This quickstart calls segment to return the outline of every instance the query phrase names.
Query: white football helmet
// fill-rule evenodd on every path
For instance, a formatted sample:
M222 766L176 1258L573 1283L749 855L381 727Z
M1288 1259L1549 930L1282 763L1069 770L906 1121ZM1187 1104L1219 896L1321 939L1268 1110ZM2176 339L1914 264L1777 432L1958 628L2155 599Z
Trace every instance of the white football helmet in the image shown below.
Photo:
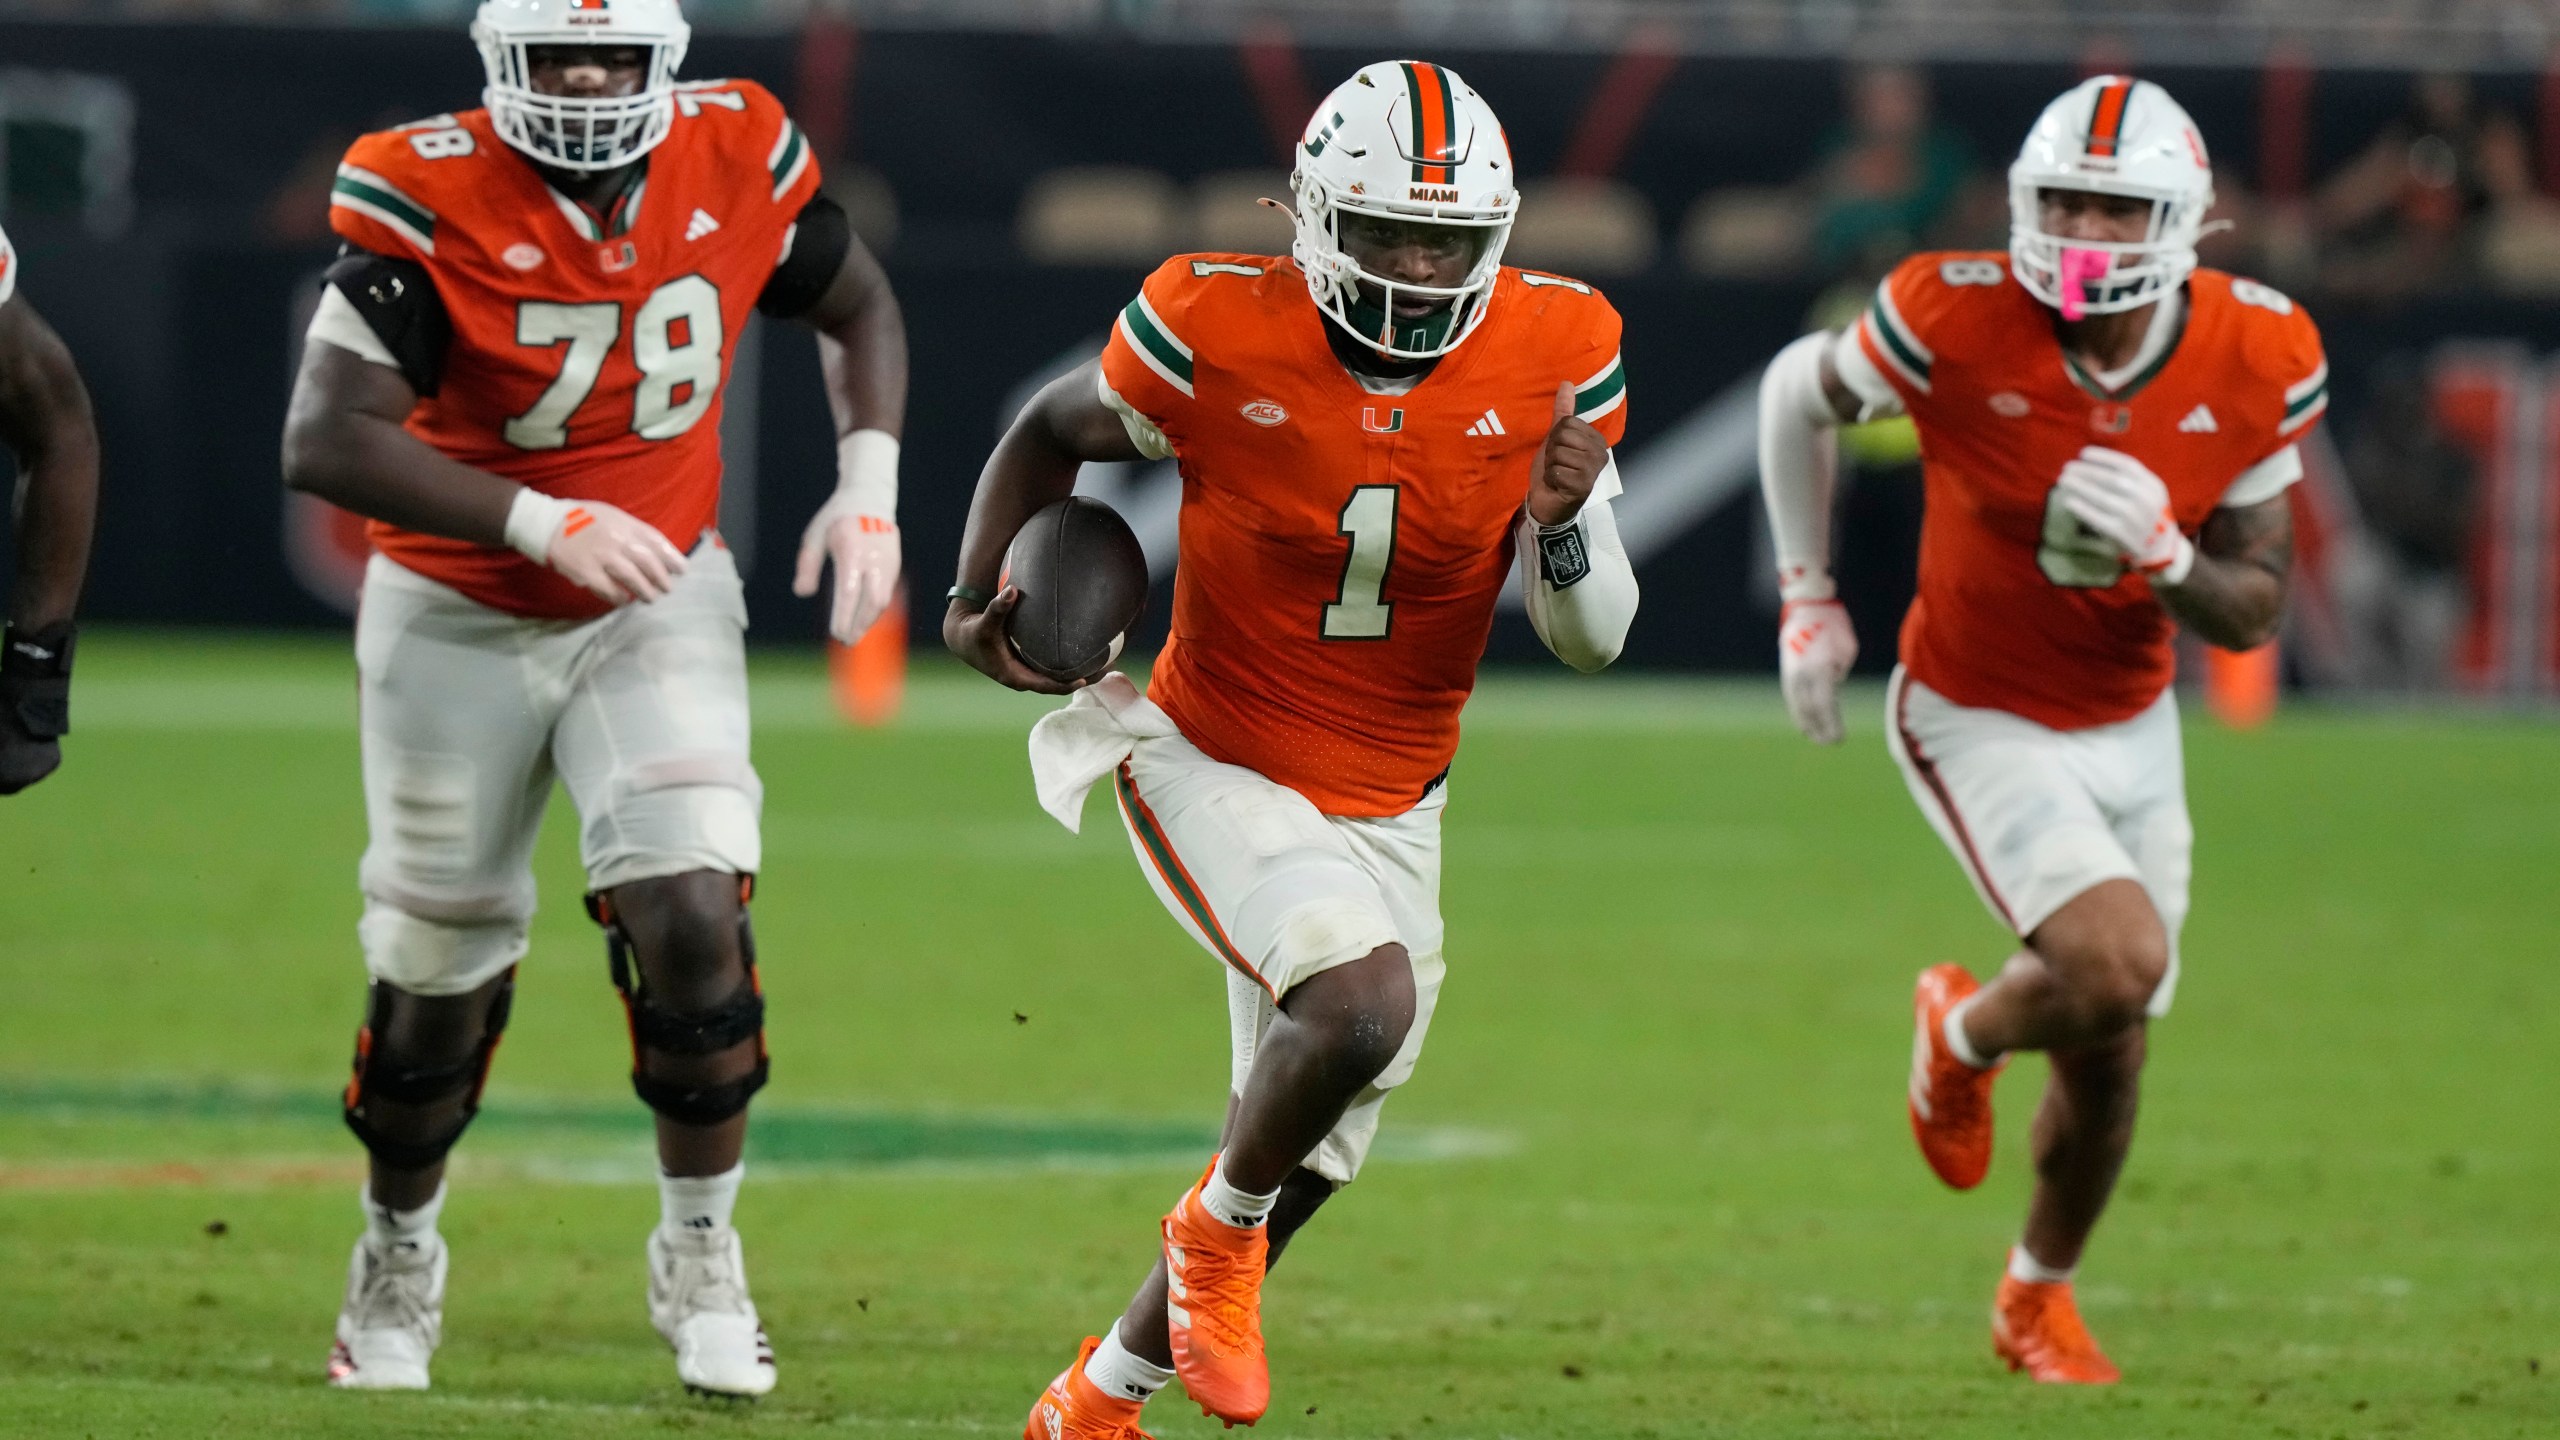
M2197 264L2196 246L2213 199L2212 173L2203 141L2190 116L2158 84L2108 74L2084 81L2051 103L2036 121L2009 172L2012 271L2032 296L2070 317L2126 311L2150 303L2184 283ZM2051 235L2042 228L2039 193L2048 189L2088 191L2148 200L2152 208L2147 235L2139 242L2106 242Z
M487 85L482 96L497 134L511 146L542 164L580 172L613 169L637 160L665 138L673 118L676 71L686 51L691 31L675 0L482 0L470 31L483 59ZM644 46L649 52L645 82L639 92L628 97L582 98L541 94L532 89L529 50L548 45Z
M1520 196L1504 132L1489 106L1452 71L1430 62L1403 60L1367 65L1323 100L1302 136L1293 177L1295 234L1291 251L1320 310L1367 346L1393 358L1422 359L1447 354L1484 320ZM1395 280L1362 269L1343 246L1342 221L1347 214L1460 229L1473 258L1463 283L1443 288ZM1427 317L1398 318L1399 300L1446 300Z

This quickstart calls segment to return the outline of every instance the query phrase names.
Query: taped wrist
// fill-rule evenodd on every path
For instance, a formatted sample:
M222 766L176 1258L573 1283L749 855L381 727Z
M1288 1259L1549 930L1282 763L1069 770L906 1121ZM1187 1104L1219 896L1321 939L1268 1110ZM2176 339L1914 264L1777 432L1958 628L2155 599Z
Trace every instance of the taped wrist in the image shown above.
M898 468L901 451L900 440L881 430L869 428L853 431L838 441L838 487L831 506L855 515L874 516L894 523L898 498Z
M547 564L550 549L578 509L574 504L526 487L519 490L513 500L505 524L504 537L508 545L538 564Z
M748 916L739 916L739 940L745 983L730 1000L708 1012L682 1012L660 1005L647 992L633 944L602 895L590 895L587 902L590 913L606 933L610 977L623 1002L633 1048L632 1082L635 1093L652 1111L683 1124L705 1126L720 1124L740 1113L769 1079L769 1058L763 1034L764 1008ZM746 1073L720 1081L677 1079L657 1073L664 1058L696 1059L720 1054L752 1041L754 1064Z
M34 740L52 740L68 733L68 699L77 627L66 622L32 631L9 625L0 644L0 709L19 730Z
M1555 526L1535 525L1535 537L1543 579L1553 589L1559 591L1569 589L1592 573L1588 539L1581 517L1577 517Z
M482 1037L460 1061L439 1064L401 1055L379 1037L387 1036L394 990L378 980L373 986L367 1021L358 1034L352 1074L343 1099L344 1122L377 1161L391 1169L418 1171L443 1161L476 1116L493 1057L510 1017L515 971L507 969L483 1023Z

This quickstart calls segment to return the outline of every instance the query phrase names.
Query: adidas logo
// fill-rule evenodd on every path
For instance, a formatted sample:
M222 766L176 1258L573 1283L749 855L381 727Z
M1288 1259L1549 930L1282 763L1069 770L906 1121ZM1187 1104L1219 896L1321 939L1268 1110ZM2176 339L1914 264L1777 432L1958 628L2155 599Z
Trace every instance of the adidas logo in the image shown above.
M2206 404L2200 403L2179 423L2178 430L2187 433L2218 433L2217 421Z
M1465 431L1465 435L1479 437L1500 436L1508 433L1494 410L1488 409L1483 416Z
M720 228L718 221L701 208L695 208L686 230L685 237L688 242L696 241Z

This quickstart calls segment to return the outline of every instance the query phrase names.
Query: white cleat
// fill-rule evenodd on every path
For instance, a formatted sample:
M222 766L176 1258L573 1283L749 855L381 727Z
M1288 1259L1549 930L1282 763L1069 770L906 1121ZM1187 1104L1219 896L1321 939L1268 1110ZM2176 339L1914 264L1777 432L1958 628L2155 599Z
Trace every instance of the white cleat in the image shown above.
M425 1245L405 1244L385 1251L360 1237L352 1256L346 1297L335 1327L335 1339L327 1369L329 1383L337 1388L423 1390L429 1387L429 1360L440 1339L442 1303L448 1268L448 1250L440 1236Z
M741 1242L735 1229L673 1230L660 1226L648 1238L649 1304L653 1325L674 1349L679 1378L690 1392L719 1397L756 1398L773 1390L777 1376L773 1353L747 1289Z

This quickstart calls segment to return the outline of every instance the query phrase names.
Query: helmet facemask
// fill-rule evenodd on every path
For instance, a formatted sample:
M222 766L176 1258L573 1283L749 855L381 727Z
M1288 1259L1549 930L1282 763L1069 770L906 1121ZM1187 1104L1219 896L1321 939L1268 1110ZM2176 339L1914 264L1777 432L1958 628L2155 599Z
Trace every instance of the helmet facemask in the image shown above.
M2040 301L2058 310L2066 321L2140 308L2183 284L2198 264L2196 248L2210 196L2174 195L2132 186L2114 186L2078 180L2062 185L2040 177L2013 175L2010 184L2012 270L2022 285ZM2144 235L2140 240L2110 241L2055 235L2044 229L2043 196L2047 190L2077 190L2143 200L2150 208Z
M1511 214L1428 214L1430 208L1334 195L1321 179L1302 171L1295 178L1298 203L1293 254L1308 275L1321 310L1364 345L1394 359L1433 359L1454 349L1482 321L1510 228ZM1464 278L1457 284L1441 286L1391 278L1364 267L1353 255L1344 231L1368 221L1418 228L1452 248L1465 262ZM1438 302L1427 314L1399 315L1399 302Z
M687 45L684 34L660 39L593 33L499 33L483 22L472 27L489 82L482 97L501 139L540 164L581 173L616 169L638 160L666 137L674 115L675 73ZM534 50L569 46L646 51L643 84L628 96L576 97L541 93L532 86Z

